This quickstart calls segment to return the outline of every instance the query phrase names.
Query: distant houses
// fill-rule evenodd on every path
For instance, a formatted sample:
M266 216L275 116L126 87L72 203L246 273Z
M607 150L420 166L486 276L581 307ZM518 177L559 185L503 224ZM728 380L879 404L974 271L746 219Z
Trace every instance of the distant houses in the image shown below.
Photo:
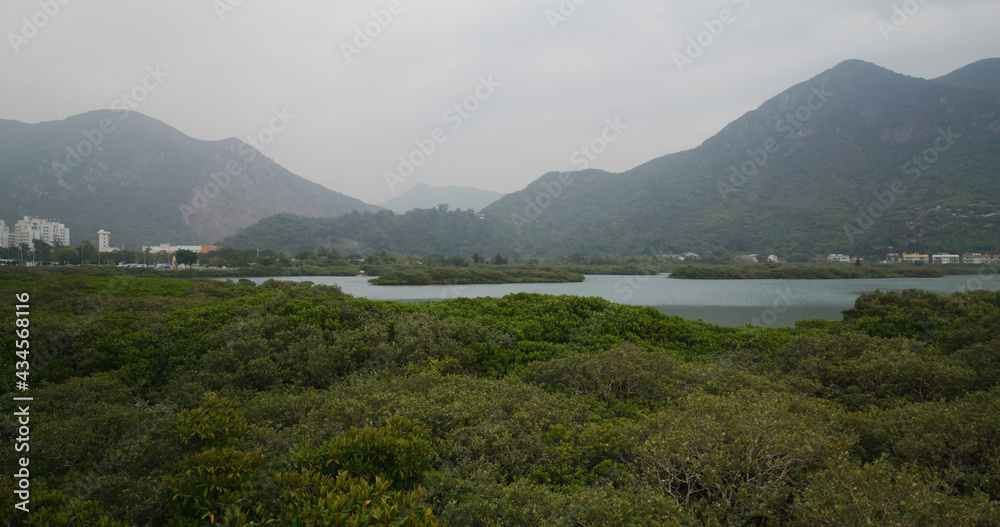
M206 254L216 249L214 246L173 246L169 244L161 244L156 246L143 246L143 252L157 253L161 252L171 254L176 252L179 250L188 250L200 254Z
M882 263L889 264L935 264L939 265L960 264L972 264L977 265L1000 264L1000 254L967 253L962 255L954 254L936 254L906 253L902 254L896 253L888 253ZM842 254L832 254L825 258L830 262L855 263L858 259ZM822 257L818 256L816 261L820 261Z

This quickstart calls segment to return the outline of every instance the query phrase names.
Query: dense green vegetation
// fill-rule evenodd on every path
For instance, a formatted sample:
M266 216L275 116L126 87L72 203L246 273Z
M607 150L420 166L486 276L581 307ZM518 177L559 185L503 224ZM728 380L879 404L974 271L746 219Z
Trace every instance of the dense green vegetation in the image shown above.
M557 283L580 282L584 280L583 275L558 271L547 271L528 269L511 269L453 268L437 267L433 268L391 271L369 281L375 285L443 285L529 283Z
M751 265L687 265L678 267L671 272L671 278L696 279L838 279L893 278L911 277L918 278L932 278L950 275L964 275L980 273L981 266L967 265L882 265L874 264L859 266L844 264L790 265L765 264Z
M14 293L31 294L31 515L16 510L11 477L0 484L0 525L438 525L793 526L806 525L937 525L994 526L1000 522L1000 293L974 291L943 296L914 291L864 295L840 322L809 321L792 328L725 328L663 315L654 309L614 304L603 299L525 294L421 303L378 302L348 297L334 287L285 282L221 282L121 276L81 276L0 270L0 337L4 398L14 395ZM4 437L0 471L16 472L16 417L0 415Z

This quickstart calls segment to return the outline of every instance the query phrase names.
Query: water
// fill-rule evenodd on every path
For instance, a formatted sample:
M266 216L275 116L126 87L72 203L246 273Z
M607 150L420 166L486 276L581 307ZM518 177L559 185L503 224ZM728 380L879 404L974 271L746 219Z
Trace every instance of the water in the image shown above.
M369 278L353 277L284 277L276 279L339 286L347 294L374 300L423 301L463 297L501 297L512 293L525 292L553 295L598 296L617 303L653 307L664 313L726 326L740 326L748 324L774 327L794 325L796 321L810 319L842 320L842 310L850 309L859 295L874 291L901 291L907 289L920 289L943 294L970 289L1000 290L1000 275L987 274L982 276L953 276L938 278L855 279L845 280L693 280L671 279L666 275L652 276L587 276L583 283L444 286L373 286L368 283ZM268 278L253 279L259 284Z

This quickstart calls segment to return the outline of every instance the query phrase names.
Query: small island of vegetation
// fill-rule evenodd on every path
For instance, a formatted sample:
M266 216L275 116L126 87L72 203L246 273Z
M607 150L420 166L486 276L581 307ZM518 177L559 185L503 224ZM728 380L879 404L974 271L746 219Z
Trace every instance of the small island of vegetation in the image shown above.
M462 285L485 284L535 283L572 283L584 281L585 277L577 273L562 271L554 271L535 269L505 269L459 268L437 267L439 268L409 269L391 271L369 281L372 285L387 285L391 286L408 285Z

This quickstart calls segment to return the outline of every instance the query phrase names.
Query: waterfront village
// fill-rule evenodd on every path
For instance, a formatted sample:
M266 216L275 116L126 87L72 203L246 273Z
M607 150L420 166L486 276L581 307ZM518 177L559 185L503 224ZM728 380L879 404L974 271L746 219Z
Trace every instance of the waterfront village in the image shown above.
M12 229L0 218L0 247L32 250L37 239L51 247L71 247L69 228L55 220L24 216ZM1000 253L929 254L889 253L877 263L884 264L968 264L981 265L1000 264ZM185 268L189 266L177 263L174 256L177 251L190 251L196 254L206 254L216 249L214 246L176 246L169 244L142 246L141 253L165 255L168 262L148 266L162 268ZM843 254L816 255L816 262L825 262L857 264L864 262L864 258ZM111 247L110 242L111 233L101 229L97 234L98 243L97 254L108 253L125 248ZM747 254L742 257L744 263L780 263L778 255ZM683 254L668 254L663 256L683 261L699 260L699 254L690 252ZM6 264L39 265L22 254L17 259L9 258L0 262ZM139 262L132 263L118 262L120 265L137 266Z

